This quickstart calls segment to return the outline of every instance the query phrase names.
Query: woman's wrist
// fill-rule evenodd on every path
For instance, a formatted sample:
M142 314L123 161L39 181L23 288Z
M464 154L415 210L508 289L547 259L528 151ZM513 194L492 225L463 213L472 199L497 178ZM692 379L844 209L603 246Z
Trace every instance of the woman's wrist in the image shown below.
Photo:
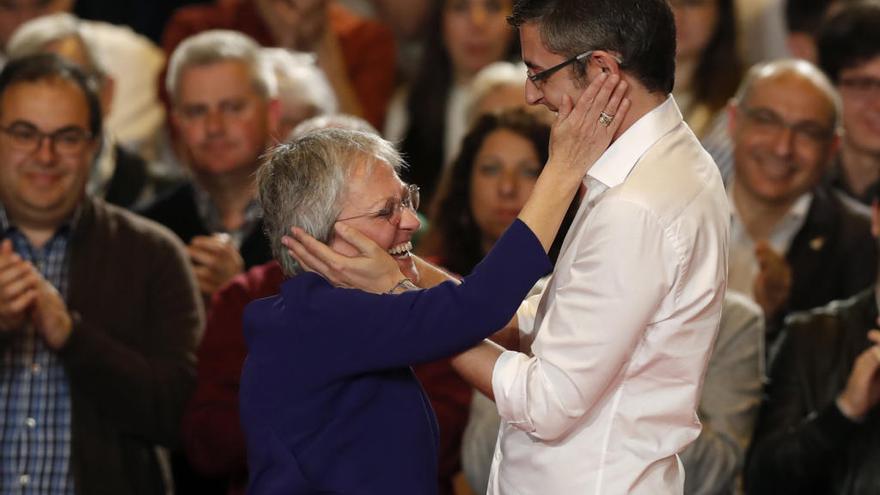
M386 294L400 294L412 290L418 290L419 288L413 281L406 277L402 277L390 290L386 291Z

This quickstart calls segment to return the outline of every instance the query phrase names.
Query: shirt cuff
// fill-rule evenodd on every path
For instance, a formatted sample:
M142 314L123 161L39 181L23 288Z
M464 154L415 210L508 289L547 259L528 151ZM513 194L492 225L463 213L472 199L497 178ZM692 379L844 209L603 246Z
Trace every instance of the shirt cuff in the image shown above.
M528 415L528 370L531 360L528 356L522 353L513 351L506 351L499 356L493 369L492 385L496 403L500 417L512 426L528 433L535 432L535 427Z
M530 296L521 303L516 314L518 327L520 335L530 335L533 330L539 304L541 298L541 294Z

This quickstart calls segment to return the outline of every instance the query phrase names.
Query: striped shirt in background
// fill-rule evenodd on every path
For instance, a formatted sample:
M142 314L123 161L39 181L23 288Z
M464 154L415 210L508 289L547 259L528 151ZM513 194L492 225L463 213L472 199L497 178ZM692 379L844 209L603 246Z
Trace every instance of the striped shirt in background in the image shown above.
M7 343L0 348L0 426L0 493L22 495L53 494L74 494L73 480L70 470L71 434L71 409L67 375L63 366L56 354L50 350L29 321L21 330L12 332ZM34 248L20 230L10 224L4 209L0 205L0 234L12 241L14 251L37 268L42 275L66 300L68 279L68 244L71 230L69 225L63 225L41 249Z

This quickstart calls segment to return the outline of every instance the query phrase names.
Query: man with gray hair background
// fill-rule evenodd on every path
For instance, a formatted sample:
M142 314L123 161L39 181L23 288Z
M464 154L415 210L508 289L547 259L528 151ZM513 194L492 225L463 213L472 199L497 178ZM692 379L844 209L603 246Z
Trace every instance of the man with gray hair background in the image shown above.
M875 274L863 268L876 262L875 245L871 237L869 219L866 213L821 184L821 180L839 146L840 100L834 87L820 70L806 61L780 60L755 66L749 71L729 108L730 131L734 147L734 178L728 189L732 214L728 288L747 294L761 306L767 319L768 347L771 355L782 320L790 311L807 309L853 295L871 284Z
M172 122L177 132L191 180L146 208L143 214L170 228L186 243L202 292L206 299L233 277L247 268L269 261L272 256L263 233L260 208L255 199L254 173L260 164L260 157L275 136L280 116L276 77L257 44L245 35L236 32L216 30L204 32L189 38L179 45L170 59L166 83L172 106Z

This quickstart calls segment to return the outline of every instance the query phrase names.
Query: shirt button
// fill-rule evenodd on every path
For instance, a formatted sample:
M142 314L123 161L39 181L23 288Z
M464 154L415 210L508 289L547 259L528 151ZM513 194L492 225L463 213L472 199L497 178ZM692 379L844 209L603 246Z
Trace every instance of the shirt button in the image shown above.
M27 485L30 481L30 477L26 474L22 474L19 478L19 484L23 486Z
M38 374L41 370L41 365L38 363L33 363L31 366L31 370L33 374Z
M33 418L27 418L25 421L25 425L29 428L33 429L36 425L36 420Z

